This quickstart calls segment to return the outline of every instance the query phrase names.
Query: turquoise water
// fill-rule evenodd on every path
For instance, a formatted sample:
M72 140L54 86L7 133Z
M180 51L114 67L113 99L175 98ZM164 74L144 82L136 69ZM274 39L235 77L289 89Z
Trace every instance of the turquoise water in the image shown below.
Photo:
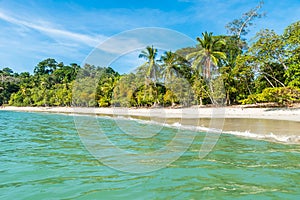
M139 174L125 173L106 166L93 157L81 142L75 127L73 117L67 115L0 111L0 199L133 199L300 199L300 145L281 144L242 138L230 135L222 134L213 152L203 159L199 159L198 155L204 135L203 133L199 133L188 150L177 160L165 168L152 172ZM136 152L152 151L165 145L175 134L177 130L170 128L165 129L163 133L150 140L139 138L135 139L124 134L115 126L114 120L107 118L98 118L99 124L106 127L111 140L118 145ZM134 121L127 121L128 125L136 131L145 131Z

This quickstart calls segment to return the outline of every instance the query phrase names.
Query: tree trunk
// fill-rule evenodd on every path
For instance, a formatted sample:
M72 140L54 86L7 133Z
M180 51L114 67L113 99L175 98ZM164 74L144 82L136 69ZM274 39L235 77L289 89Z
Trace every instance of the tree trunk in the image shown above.
M201 95L199 99L200 103L200 106L204 105L203 104L203 99Z
M211 68L210 70L211 66L211 62L209 58L208 60L208 64L206 70L206 78L210 78L210 72Z
M264 77L273 88L275 87L269 79L265 76Z
M208 82L210 90L209 95L210 101L211 99L212 104L216 104L215 103L213 96L214 90L213 89L212 82L210 81Z
M228 90L226 93L226 104L229 106L231 104L230 99L230 95Z

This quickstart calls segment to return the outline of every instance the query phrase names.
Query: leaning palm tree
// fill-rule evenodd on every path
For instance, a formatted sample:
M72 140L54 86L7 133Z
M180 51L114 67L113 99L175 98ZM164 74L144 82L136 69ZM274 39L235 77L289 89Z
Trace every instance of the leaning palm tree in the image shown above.
M200 50L195 52L193 52L187 55L187 59L189 60L193 59L192 66L199 74L203 69L203 77L209 79L211 76L211 71L212 67L214 67L218 65L220 59L226 59L226 55L225 53L220 51L221 47L225 45L225 41L220 39L217 39L213 37L211 31L210 33L204 32L206 33L202 33L203 38L201 38L197 37L197 41L199 42Z

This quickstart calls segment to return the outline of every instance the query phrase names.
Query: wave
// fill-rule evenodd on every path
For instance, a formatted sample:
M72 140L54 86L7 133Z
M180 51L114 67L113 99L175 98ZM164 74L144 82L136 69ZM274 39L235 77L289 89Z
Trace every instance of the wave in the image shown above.
M247 131L225 131L218 129L208 127L191 125L184 125L179 122L176 122L171 124L148 120L133 118L135 117L119 116L97 116L97 118L109 119L120 120L132 120L139 123L144 124L156 125L161 126L177 129L193 131L201 132L214 133L218 133L234 135L240 137L249 138L259 140L265 140L273 142L277 142L289 144L300 144L300 135L293 135L275 134L271 132L263 134L259 133L254 133L249 130Z
M281 135L273 134L272 132L264 134L254 133L249 131L226 131L218 130L211 128L199 126L189 126L183 125L178 122L171 124L172 127L175 127L183 129L193 130L209 132L215 132L215 131L224 133L225 134L235 135L236 136L248 138L261 140L265 140L283 143L294 144L300 144L300 135Z
M242 132L238 131L227 131L223 132L225 133L238 136L249 138L264 140L279 142L283 143L294 144L299 144L300 142L300 136L296 135L276 135L271 132L266 134L261 134L253 133L249 131Z

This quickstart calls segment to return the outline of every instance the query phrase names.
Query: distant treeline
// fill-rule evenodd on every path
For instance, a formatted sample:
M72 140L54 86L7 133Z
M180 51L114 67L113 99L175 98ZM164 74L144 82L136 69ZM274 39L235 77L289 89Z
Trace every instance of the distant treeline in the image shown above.
M212 83L222 80L222 93L217 98L223 98L226 105L239 104L247 104L273 102L284 105L300 102L300 20L286 27L282 35L278 35L272 30L262 30L256 34L255 41L249 45L241 36L247 33L236 29L234 23L230 23L227 27L230 34L226 35L213 36L212 33L205 32L198 38L196 46L179 49L175 52L167 51L159 59L156 47L149 46L141 52L139 58L145 60L144 64L131 73L121 75L109 67L98 67L87 64L81 67L76 64L66 65L51 58L42 61L35 66L33 74L27 72L15 73L9 68L3 68L0 72L0 105L5 104L17 106L69 106L73 105L80 106L96 106L105 107L113 105L118 106L146 106L161 105L165 106L185 104L189 105L214 103L214 97ZM94 85L90 88L92 74L100 75ZM77 97L72 102L72 95ZM193 94L189 94L191 89ZM187 96L188 100L184 100Z

